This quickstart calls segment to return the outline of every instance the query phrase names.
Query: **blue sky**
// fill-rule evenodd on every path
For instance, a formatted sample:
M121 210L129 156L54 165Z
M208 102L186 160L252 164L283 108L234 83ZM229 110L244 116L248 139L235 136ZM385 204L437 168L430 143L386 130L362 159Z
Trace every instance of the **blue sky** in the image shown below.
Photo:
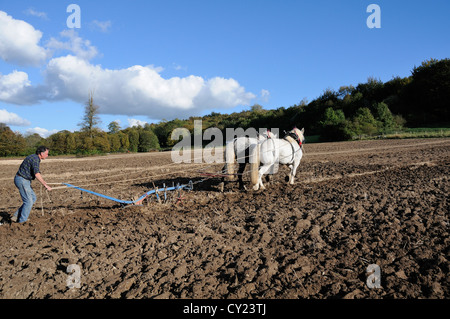
M413 67L430 58L448 58L450 50L450 2L445 0L414 1L348 0L337 1L327 0L310 1L290 0L238 0L90 1L0 0L0 122L6 122L13 130L26 134L37 132L44 136L62 130L78 130L89 93L93 91L95 103L100 106L101 128L105 130L111 121L118 120L122 128L138 123L184 118L216 112L229 113L243 110L258 102L266 109L293 106L305 98L309 101L319 97L327 87L336 90L343 85L357 85L372 76L386 82L394 76L408 77ZM365 22L372 12L365 12L371 3L379 5L381 28L369 28ZM66 12L72 2L80 7L80 28L69 28L66 20L74 11Z

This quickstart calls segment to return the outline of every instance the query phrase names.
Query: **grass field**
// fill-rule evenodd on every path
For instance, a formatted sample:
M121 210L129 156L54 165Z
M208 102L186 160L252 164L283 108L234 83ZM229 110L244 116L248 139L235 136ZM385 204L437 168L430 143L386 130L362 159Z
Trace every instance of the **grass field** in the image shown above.
M450 137L450 128L407 128L402 131L389 133L382 136L385 138L422 138L445 137Z
M401 130L380 134L372 135L364 135L354 136L352 140L362 140L385 139L397 139L420 138L441 138L450 137L450 128L440 127L442 128L426 127L419 128L405 128ZM320 142L320 136L313 136L314 142Z

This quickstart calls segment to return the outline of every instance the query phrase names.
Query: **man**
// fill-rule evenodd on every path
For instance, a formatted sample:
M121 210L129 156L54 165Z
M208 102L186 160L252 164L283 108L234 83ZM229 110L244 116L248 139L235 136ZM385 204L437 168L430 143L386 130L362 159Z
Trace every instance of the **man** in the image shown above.
M37 153L27 156L20 166L18 171L14 179L14 183L18 189L23 202L22 206L16 211L11 219L14 222L23 223L27 221L33 205L36 201L36 196L31 186L31 180L37 179L47 190L51 191L51 187L49 187L42 177L40 171L40 161L46 159L48 156L49 149L44 146L39 146L35 152Z

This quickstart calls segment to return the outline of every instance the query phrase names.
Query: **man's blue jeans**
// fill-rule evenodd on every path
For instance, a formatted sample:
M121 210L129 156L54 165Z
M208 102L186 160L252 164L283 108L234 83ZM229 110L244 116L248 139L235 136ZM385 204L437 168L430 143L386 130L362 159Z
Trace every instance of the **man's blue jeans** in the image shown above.
M16 175L14 179L14 183L19 190L23 203L21 207L14 214L17 218L17 222L22 223L27 221L33 205L36 201L36 196L31 186L31 181L27 180L20 176Z

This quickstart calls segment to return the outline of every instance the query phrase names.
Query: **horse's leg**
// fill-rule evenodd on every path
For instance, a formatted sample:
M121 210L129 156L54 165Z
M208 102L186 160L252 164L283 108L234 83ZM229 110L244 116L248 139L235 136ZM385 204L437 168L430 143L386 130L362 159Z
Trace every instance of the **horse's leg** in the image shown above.
M243 180L243 174L245 170L246 164L247 163L239 163L238 174L239 188L241 189L245 189L245 186Z
M253 190L258 190L259 188L263 190L265 189L265 186L263 185L262 178L273 165L274 164L270 164L268 165L264 165L260 168L259 173L259 177L257 186L259 187Z
M263 172L262 174L263 168L265 173L266 169L265 171L265 165L262 165L258 171L258 176L256 184L253 186L253 190L256 191L260 189L261 186L261 189L265 189L265 188L262 182L262 178Z
M300 163L300 160L295 160L291 168L291 170L289 178L289 184L292 185L294 184L294 180L296 173L296 171Z
M258 172L258 176L257 180L252 189L255 191L259 190L261 184L260 181L261 179L259 171Z
M235 180L235 176L234 175L235 171L236 157L236 153L234 147L235 142L230 142L226 145L224 157L225 164L222 171L228 174L224 177L224 181L231 181Z

